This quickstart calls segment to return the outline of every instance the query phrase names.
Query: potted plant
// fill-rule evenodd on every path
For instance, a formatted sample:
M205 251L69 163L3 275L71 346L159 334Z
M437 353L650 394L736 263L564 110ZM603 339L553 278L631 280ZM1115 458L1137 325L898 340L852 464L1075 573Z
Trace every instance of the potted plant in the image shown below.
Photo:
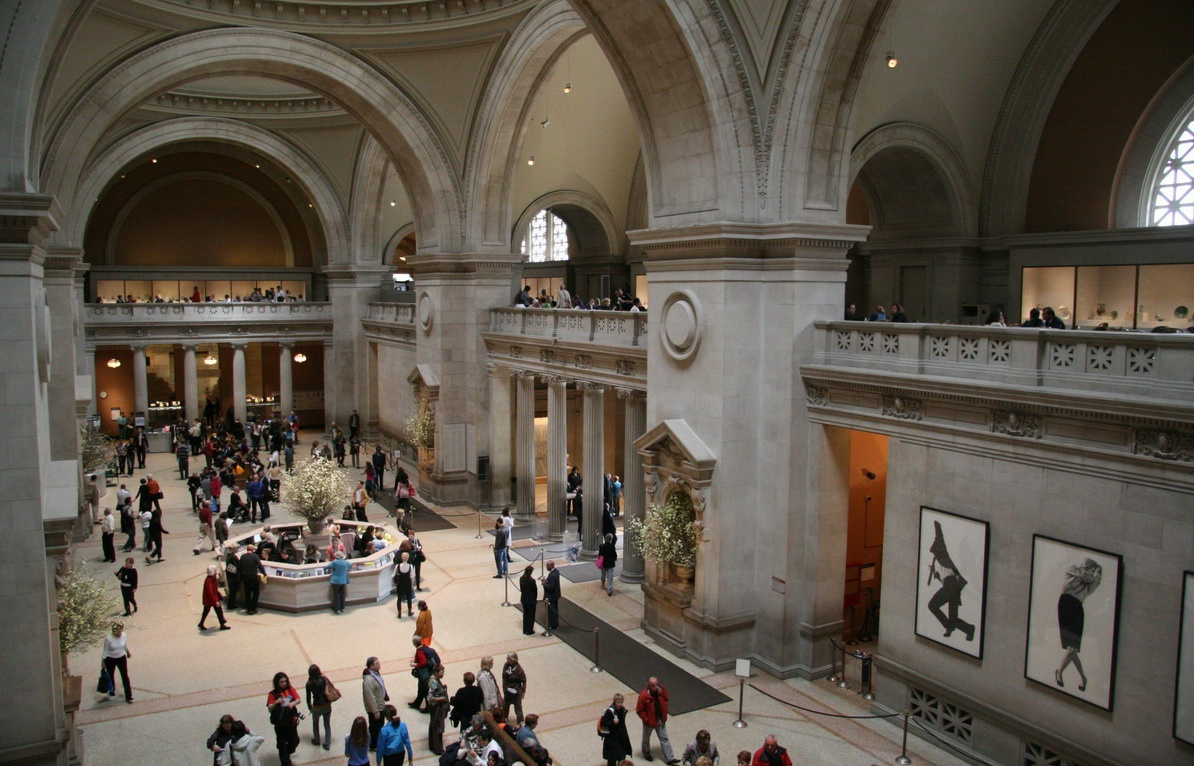
M680 492L672 492L663 505L649 504L644 520L633 519L628 522L630 529L630 539L643 556L658 563L671 565L680 580L687 582L693 580L693 570L696 564L696 552L699 538L696 527L695 511L690 496Z
M111 624L110 614L117 609L117 599L81 565L76 565L58 578L57 601L59 641L63 662L63 670L67 673L67 659L71 652L97 642L107 634Z
M287 504L291 511L305 520L310 531L316 535L322 533L326 519L334 514L345 502L350 493L350 489L341 470L334 462L317 456L296 465L286 481L286 492Z
M435 417L433 408L428 400L422 399L416 412L406 423L403 430L403 440L417 449L420 470L430 471L434 465L435 433Z

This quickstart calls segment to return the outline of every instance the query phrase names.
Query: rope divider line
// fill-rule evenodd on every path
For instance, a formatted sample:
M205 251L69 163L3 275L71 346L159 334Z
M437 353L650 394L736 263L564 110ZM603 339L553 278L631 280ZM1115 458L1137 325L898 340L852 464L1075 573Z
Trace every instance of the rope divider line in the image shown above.
M800 706L777 697L759 688L752 683L749 686L756 691L776 701L793 708L812 714L835 718L854 719L884 719L902 716L902 713L898 713L875 715L853 715L841 714L815 710Z

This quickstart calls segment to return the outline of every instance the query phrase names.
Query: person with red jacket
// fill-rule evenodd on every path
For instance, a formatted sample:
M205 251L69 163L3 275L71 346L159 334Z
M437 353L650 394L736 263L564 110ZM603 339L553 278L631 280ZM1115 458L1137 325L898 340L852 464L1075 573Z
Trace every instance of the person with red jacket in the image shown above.
M648 761L654 760L651 754L650 736L653 731L658 737L664 760L671 766L678 766L680 762L676 759L672 750L666 729L666 723L668 711L668 695L666 689L660 685L656 677L650 677L646 688L639 695L635 711L643 723L642 748L643 758Z
M765 739L764 746L755 753L752 762L752 766L792 766L792 762L785 748L779 746L775 734L769 734Z
M203 610L197 627L201 630L206 630L205 621L213 608L220 625L219 630L226 630L231 629L225 619L221 604L221 598L217 576L217 568L214 564L207 567L207 575L204 581L202 595Z

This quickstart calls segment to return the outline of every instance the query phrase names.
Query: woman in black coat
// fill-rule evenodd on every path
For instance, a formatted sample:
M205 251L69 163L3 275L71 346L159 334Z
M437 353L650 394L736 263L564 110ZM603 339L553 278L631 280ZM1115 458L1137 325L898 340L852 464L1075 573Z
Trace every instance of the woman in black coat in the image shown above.
M598 550L601 569L601 585L607 591L608 595L612 596L614 573L618 557L614 535L606 534Z
M529 565L524 569L524 573L520 578L519 582L520 592L520 601L523 611L523 635L534 635L536 609L538 598L538 587L533 574L533 566Z
M603 756L606 760L607 766L617 766L624 759L632 754L632 748L625 720L627 711L624 706L624 698L622 694L616 694L613 698L612 702L601 717L600 727L603 743Z

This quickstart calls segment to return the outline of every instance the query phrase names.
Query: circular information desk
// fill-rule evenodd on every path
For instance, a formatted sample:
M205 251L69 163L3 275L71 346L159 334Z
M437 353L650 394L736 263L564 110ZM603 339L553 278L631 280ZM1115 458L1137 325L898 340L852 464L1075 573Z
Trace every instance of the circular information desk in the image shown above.
M332 608L329 562L313 564L295 564L261 561L269 581L260 590L259 607L291 612L300 612ZM343 532L350 527L361 530L371 526L388 534L396 542L367 557L348 559L352 566L345 601L349 605L381 602L391 594L393 573L400 554L399 547L406 537L391 525L342 520L335 523ZM320 550L325 554L330 541L330 532L325 532L313 538L304 523L269 525L276 540L285 535L293 540L296 552L301 556L308 541L321 541ZM239 553L243 553L247 545L259 543L262 526L240 534L230 535L229 542L237 544Z

